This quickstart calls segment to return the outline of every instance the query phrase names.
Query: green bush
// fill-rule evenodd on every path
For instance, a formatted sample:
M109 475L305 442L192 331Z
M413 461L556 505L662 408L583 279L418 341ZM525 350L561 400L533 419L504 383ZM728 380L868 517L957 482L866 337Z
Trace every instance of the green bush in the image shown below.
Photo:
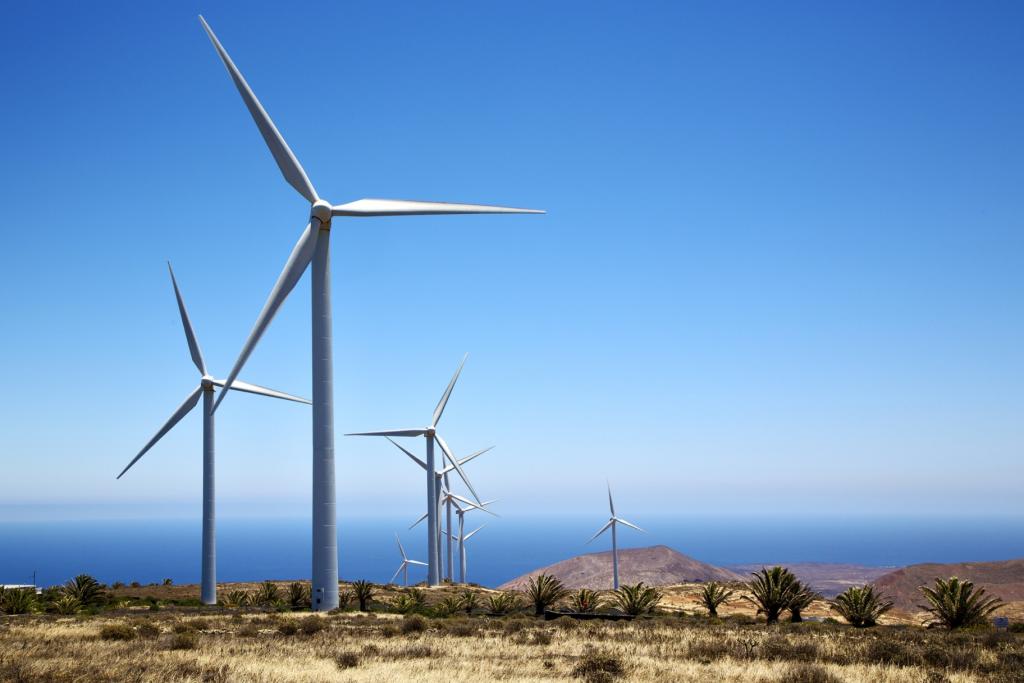
M599 592L586 588L582 588L571 595L570 604L572 610L578 613L594 613L600 610L604 605L603 601Z
M373 584L365 580L359 580L352 583L352 592L359 605L359 611L367 613L370 600L372 600L374 593L374 589Z
M635 616L653 612L657 607L662 597L661 593L656 589L641 582L634 585L624 585L612 593L613 601L617 608L626 614Z
M293 610L307 609L311 607L311 585L300 582L293 582L289 585L288 594L288 600L290 605Z
M35 591L29 587L25 589L7 589L0 593L0 613L11 615L27 614L36 611L38 606Z
M66 595L71 597L77 600L83 608L96 607L104 605L107 600L107 596L101 585L91 576L85 574L81 574L67 582L63 587L62 592Z
M703 586L700 598L701 603L708 612L708 616L713 618L718 616L717 609L724 604L734 595L734 591L728 589L719 583L714 581L710 581Z
M502 592L488 597L488 612L493 615L505 615L520 609L520 600L518 595L511 593Z
M796 577L787 569L780 566L776 566L771 569L763 568L758 572L751 574L754 578L748 582L748 589L752 595L743 597L758 608L758 614L765 614L768 624L778 623L780 613L789 609L801 586Z

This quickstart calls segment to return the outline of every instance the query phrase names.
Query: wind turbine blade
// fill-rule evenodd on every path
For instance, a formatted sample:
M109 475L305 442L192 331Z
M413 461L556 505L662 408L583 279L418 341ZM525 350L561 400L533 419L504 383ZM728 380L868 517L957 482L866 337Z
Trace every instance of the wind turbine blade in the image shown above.
M440 435L435 433L435 439L450 462L455 468L460 477L471 493L478 504L480 503L480 499L478 495L467 477L459 463L452 454L445 441Z
M389 437L386 437L389 441L407 455L411 459L419 465L422 469L426 470L427 466L425 462L419 458L410 451L399 444Z
M486 508L485 506L496 501L488 501L487 503L477 504L463 497L456 494L451 494L452 498L464 504L467 508L480 510L498 518L501 516Z
M310 400L246 382L236 379L232 385L232 389L245 392L307 404L311 404ZM224 386L224 380L212 380L216 386Z
M471 537L487 525L481 525L481 526L475 529L464 536L463 537L463 541L468 541Z
M202 387L201 385L193 391L175 411L167 421L160 429L122 471L116 478L119 479L154 445L186 415L193 409L198 402L202 392Z
M168 267L178 306L181 319L192 359L194 363L202 375L206 376L206 369L205 362L190 320L185 304L174 275L170 262L168 260Z
M404 548L401 543L397 532L395 536L396 537L396 541L400 550L401 555L404 561L407 561L408 559L404 550Z
M358 433L348 433L344 436L374 436L397 437L408 437L421 436L426 433L426 429L417 429L390 430Z
M498 213L515 214L542 214L547 212L541 210L485 205L406 200L367 198L332 207L332 215L337 216L367 217L382 216L473 214L494 214Z
M615 518L614 521L618 523L623 524L627 526L642 532L647 533L643 529L621 518Z
M416 520L409 528L410 530L414 528L420 523L427 519L428 513L424 513L421 517Z
M398 576L406 565L405 560L396 571L391 578L388 583L393 583Z
M493 446L479 450L459 460L459 465L464 465L474 459L493 449L495 447ZM450 465L443 469L441 473L445 476L456 468Z
M419 561L413 560L407 560L408 564L422 566L428 566L427 563Z
M319 222L311 221L297 242L255 323L235 364L223 385L223 389L214 406L214 411L225 398L245 363L288 295L301 277L312 258L319 233Z
M604 526L587 541L587 545L590 543L598 537L609 528L610 528L614 520L610 519Z
M432 419L431 426L436 426L444 410L459 376L468 357L468 353L466 353L463 358L459 366L454 374L441 398L435 408Z
M311 203L317 202L318 196L304 170L265 110L204 18L200 15L199 19L224 64L286 181Z
M614 517L615 515L614 505L612 500L612 496L610 488L610 482L606 482L608 490L608 497L611 516Z

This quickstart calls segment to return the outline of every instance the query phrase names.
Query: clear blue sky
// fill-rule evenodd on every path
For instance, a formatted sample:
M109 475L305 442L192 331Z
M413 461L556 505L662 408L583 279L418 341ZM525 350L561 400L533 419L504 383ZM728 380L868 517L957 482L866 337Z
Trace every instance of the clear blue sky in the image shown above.
M192 414L120 482L115 476L196 383L163 261L172 259L211 370L225 375L306 219L308 206L282 179L195 16L205 14L323 195L336 203L373 196L495 203L547 208L548 216L417 218L337 221L332 238L338 432L424 424L463 352L472 354L441 425L457 452L498 444L470 470L483 496L502 498L505 515L565 510L604 515L603 478L611 477L622 513L713 511L948 512L953 502L972 512L1018 512L1024 469L1024 5L1018 2L824 3L301 3L17 3L6 8L0 30L1 235L0 516L28 515L23 505L149 513L199 512L201 419ZM218 482L223 514L308 514L311 419L306 408L238 394L218 411ZM414 513L423 505L421 473L384 442L337 439L340 514ZM245 379L295 393L310 393L308 275L295 291L246 368Z

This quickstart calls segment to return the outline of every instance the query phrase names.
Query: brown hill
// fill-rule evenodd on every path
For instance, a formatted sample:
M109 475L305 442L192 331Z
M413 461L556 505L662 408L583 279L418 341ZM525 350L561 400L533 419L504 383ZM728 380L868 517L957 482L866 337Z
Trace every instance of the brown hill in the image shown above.
M775 562L771 563L753 563L727 566L727 568L749 578L750 573L758 571L763 567L779 565L786 567L802 581L827 598L834 597L851 586L858 586L873 582L882 576L892 572L896 567L879 567L849 564L806 562Z
M743 580L740 576L728 570L698 561L663 545L644 548L619 550L620 582L624 584L642 582L651 585L668 585L692 582L720 581L729 582ZM611 550L578 556L533 571L503 584L499 589L508 590L523 590L529 578L544 573L556 576L569 588L611 589L612 583L612 561Z
M935 578L947 578L953 576L968 579L985 588L989 594L999 597L1008 602L1015 601L1024 601L1024 558L1004 561L945 564L931 563L911 565L887 574L874 581L874 585L896 602L898 608L914 611L923 600L919 590L920 586L932 584Z

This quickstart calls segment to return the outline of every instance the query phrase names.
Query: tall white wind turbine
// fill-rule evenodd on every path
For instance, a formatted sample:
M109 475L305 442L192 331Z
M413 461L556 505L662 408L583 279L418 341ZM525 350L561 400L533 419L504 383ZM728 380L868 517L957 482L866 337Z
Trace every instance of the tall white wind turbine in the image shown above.
M466 583L467 571L467 563L466 542L486 525L485 523L467 534L463 534L461 527L459 535L458 542L460 561L460 574L459 583Z
M449 474L455 469L453 465L449 465L442 470L435 473L435 490L439 493L440 503L444 505L447 517L446 524L447 535L445 536L447 557L446 576L449 581L453 581L453 553L451 532L452 528L452 516L454 499L458 497L451 493ZM427 470L426 463L407 449L388 437L389 441L398 448L423 469ZM494 448L493 446L475 452L463 458L458 459L458 465L463 465ZM438 533L440 536L440 520L438 520ZM420 518L414 526L424 519ZM489 501L486 505L493 501Z
M592 537L587 542L588 544L594 540L607 530L611 528L613 567L613 587L616 591L619 587L619 566L617 548L617 525L622 524L642 532L645 530L621 518L616 516L610 488L610 483L608 483L608 498L610 513L610 518L602 528Z
M426 563L408 558L400 541L398 534L395 535L402 559L402 561L398 569L391 578L389 583L393 583L396 577L401 573L403 574L403 585L408 586L408 565L427 566Z
M468 535L464 535L464 522L465 514L475 509L484 511L496 516L498 516L485 508L496 500L486 501L483 505L478 506L462 499L454 503L455 509L458 519L458 552L460 560L459 583L465 583L466 571L466 559L465 540L476 531L472 532ZM451 535L451 530L449 529L449 538Z
M359 217L490 213L544 213L536 210L480 205L386 199L361 199L343 204L334 205L320 197L294 154L206 21L200 15L200 20L285 179L310 205L309 220L268 297L214 407L218 406L230 388L235 388L235 379L286 298L311 262L312 269L313 483L313 548L312 567L313 609L324 611L338 607L338 571L333 411L333 357L329 250L330 232L333 217Z
M459 475L478 504L480 499L461 466L443 438L437 432L437 426L466 360L467 354L463 359L435 408L430 425L426 427L345 434L347 436L426 437L426 461L415 459L425 467L427 482L428 556L428 585L432 586L440 584L440 556L438 540L439 519L438 514L439 499L438 472L435 461L434 448L435 440L450 464Z
M203 399L203 513L201 587L201 600L203 604L216 604L215 503L215 455L213 401L214 387L224 387L226 381L213 378L208 374L202 353L170 264L168 266L179 311L191 357L201 376L199 386L191 393L153 437L120 473L116 478L119 479L186 415L196 406L201 395ZM236 389L251 393L308 404L309 400L236 380L234 384Z

